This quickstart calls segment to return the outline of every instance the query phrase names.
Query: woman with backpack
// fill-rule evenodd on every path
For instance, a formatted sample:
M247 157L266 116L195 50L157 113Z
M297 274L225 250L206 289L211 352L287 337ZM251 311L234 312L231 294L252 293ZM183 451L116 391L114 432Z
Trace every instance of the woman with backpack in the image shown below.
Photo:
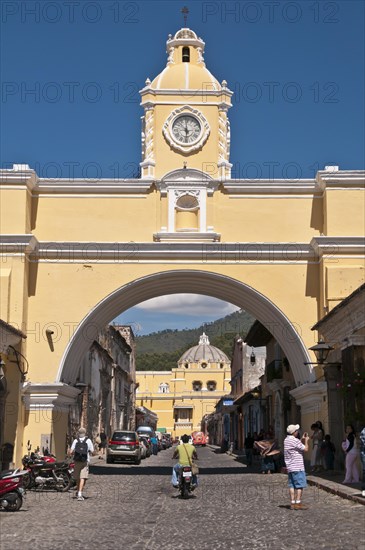
M73 454L74 462L74 474L77 484L77 501L83 501L84 499L82 493L85 483L88 478L90 456L94 451L94 447L92 442L86 435L86 428L80 427L77 434L77 438L73 442L70 450L70 454Z

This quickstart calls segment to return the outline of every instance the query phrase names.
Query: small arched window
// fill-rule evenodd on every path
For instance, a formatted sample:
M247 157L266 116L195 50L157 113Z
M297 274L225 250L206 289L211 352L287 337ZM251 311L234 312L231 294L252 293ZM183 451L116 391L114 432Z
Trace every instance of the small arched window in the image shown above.
M207 366L207 364L208 363L205 362L201 363L201 367L204 368L208 367Z
M193 391L201 391L202 389L202 382L200 381L194 381L192 385L193 387Z
M207 390L210 391L215 391L216 389L216 385L217 385L215 381L208 381L207 384Z
M161 383L159 386L159 393L169 393L169 384L165 383Z
M182 50L182 61L185 62L190 62L190 51L189 47L184 46Z

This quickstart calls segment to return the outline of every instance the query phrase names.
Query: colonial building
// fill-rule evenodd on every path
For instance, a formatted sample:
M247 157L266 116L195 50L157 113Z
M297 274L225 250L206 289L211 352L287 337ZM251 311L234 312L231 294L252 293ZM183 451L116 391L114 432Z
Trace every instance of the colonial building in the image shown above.
M273 435L281 447L286 434L286 427L290 424L302 423L301 412L290 392L296 386L289 363L281 347L273 336L260 322L256 321L252 326L246 337L246 341L253 346L265 346L266 352L266 365L257 387L246 398L246 402L255 402L260 412L260 429ZM318 384L311 390L313 396L311 408L308 403L303 412L314 422L320 419L321 409L318 403L317 391L323 392L323 387ZM246 433L251 430L246 425Z
M75 386L80 392L77 402L70 408L70 423L67 440L71 441L80 425L84 426L91 438L95 438L102 427L109 438L115 429L133 429L135 425L135 392L136 388L135 371L135 348L133 331L130 327L114 325L109 325L98 334L89 351L81 362Z
M266 349L257 345L255 349L244 342L242 338L236 337L234 343L233 354L231 366L232 381L231 384L231 392L234 407L231 413L230 434L230 442L234 448L243 449L245 434L259 432L262 427L263 422L260 405L258 401L247 402L247 394L259 385L261 376L264 374L265 369Z
M63 457L71 410L80 398L78 384L80 365L98 333L122 312L143 301L166 294L193 292L226 300L249 312L271 332L288 360L296 386L291 395L302 402L314 394L320 418L327 416L326 385L317 384L318 370L314 366L312 326L364 282L364 171L340 170L338 166L326 166L310 179L231 179L229 112L232 94L226 81L217 78L207 69L204 58L205 42L192 30L184 27L168 37L166 66L155 78L147 78L140 92L143 112L141 177L134 179L41 178L30 166L19 163L1 171L1 318L28 337L19 350L29 363L28 373L11 386L10 402L17 402L11 438L16 443L18 461L29 440L40 446L43 434L50 434L57 456ZM180 364L167 380L165 374L146 374L148 393L168 398L168 391L176 386L182 398L167 407L176 415L159 419L172 427L185 421L187 427L200 423L185 406L184 392L201 396L200 417L206 414L206 396L229 393L223 378L229 377L224 360L222 369L186 368ZM302 409L302 424L309 431L312 414ZM131 62L138 63L134 49L129 52ZM152 26L149 40L154 40Z
M16 461L19 463L21 448L19 444L22 438L23 423L17 421L22 412L22 407L21 396L19 390L20 385L24 383L28 370L28 365L26 359L20 351L22 342L26 339L26 335L12 326L0 319L0 351L1 355L0 366L0 469L8 469L12 463Z
M365 285L362 285L338 304L313 327L324 339L328 347L328 355L318 366L318 376L321 384L326 384L327 389L328 415L325 419L325 427L336 447L340 451L346 424L352 424L358 434L365 426ZM344 458L342 452L337 452L335 458L337 467L343 466ZM291 394L296 395L296 389Z
M230 362L227 356L219 349L211 345L207 336L203 333L199 340L199 344L187 350L179 359L178 366L170 371L137 371L137 406L146 406L158 415L158 428L165 428L168 433L178 436L195 431L200 431L203 417L213 411L218 400L228 392L230 379Z

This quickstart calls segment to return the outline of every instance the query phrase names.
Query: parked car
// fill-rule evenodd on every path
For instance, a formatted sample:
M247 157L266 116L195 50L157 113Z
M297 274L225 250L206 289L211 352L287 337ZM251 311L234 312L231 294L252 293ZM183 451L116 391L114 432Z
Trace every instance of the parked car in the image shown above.
M129 431L119 430L114 432L108 443L106 461L108 463L113 463L116 459L133 461L137 466L141 461L141 448L138 434L134 431Z
M151 438L152 437L155 435L155 431L152 427L148 426L139 426L136 429L136 433L137 431L138 435L146 435Z
M147 447L145 442L141 439L140 440L141 458L142 460L146 458L147 458Z
M148 458L152 453L152 445L149 437L147 436L140 435L139 437L140 441L146 448L146 457Z

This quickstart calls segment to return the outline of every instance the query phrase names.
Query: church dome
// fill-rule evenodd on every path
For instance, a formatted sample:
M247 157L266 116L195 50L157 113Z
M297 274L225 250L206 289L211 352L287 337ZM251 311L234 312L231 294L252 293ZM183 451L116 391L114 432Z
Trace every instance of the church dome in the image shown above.
M204 362L209 363L219 363L230 364L230 360L228 358L225 353L218 348L210 344L208 336L204 333L203 333L199 340L199 344L188 349L180 358L178 362L179 365L187 363L196 363L200 364Z
M168 56L167 64L164 70L154 79L150 85L150 89L161 90L188 90L220 91L222 87L217 80L206 67L203 56L205 44L203 40L197 36L195 32L187 28L181 28L173 37L169 35L166 45Z

